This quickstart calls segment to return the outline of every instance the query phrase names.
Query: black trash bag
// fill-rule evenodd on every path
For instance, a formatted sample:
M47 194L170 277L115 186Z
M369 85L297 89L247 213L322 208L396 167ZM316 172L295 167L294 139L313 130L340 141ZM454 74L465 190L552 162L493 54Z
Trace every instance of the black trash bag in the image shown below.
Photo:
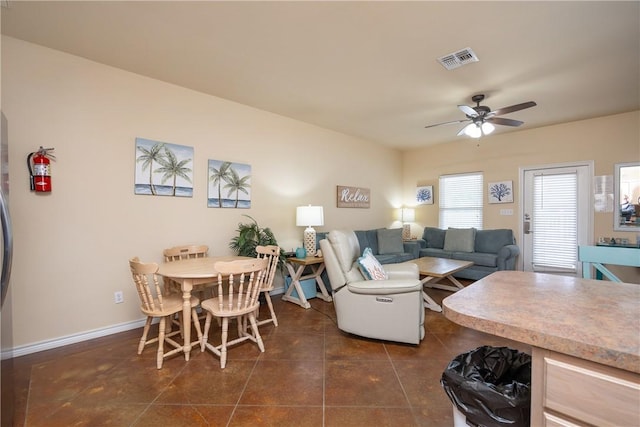
M531 356L506 347L483 346L466 353L460 354L450 362L442 375L441 384L449 398L459 411L465 415L468 424L485 427L503 426L526 427L530 426L531 386Z

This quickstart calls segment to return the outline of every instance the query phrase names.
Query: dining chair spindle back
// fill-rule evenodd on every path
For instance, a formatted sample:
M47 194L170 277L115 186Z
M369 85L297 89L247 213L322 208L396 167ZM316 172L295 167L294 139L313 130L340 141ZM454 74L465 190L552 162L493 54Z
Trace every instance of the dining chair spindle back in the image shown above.
M207 257L209 248L207 245L183 245L179 246L175 246L164 250L163 255L166 262L171 262L188 259ZM165 277L165 285L169 292L180 292L180 284L175 281ZM200 288L194 291L202 301L210 296L204 288Z
M278 268L280 253L280 247L273 245L256 247L257 259L267 259L268 261L267 267L261 281L261 292L265 299L270 313L270 317L262 320L256 319L259 326L271 322L277 327L278 326L278 322L269 293L274 289L274 280L276 272Z
M196 258L202 258L208 256L208 249L209 249L207 245L183 245L181 246L176 246L164 250L163 253L166 262L176 261L178 260Z
M255 342L260 350L264 353L264 345L258 330L255 314L259 306L258 298L260 293L262 276L265 272L268 263L267 259L244 259L242 260L217 262L214 267L218 273L217 286L217 296L206 300L201 303L201 307L207 312L201 346L202 353L208 349L220 357L220 365L223 370L226 365L228 346L234 345L247 340ZM208 342L208 334L213 316L222 319L221 344L216 346ZM228 340L229 319L236 318L238 338ZM247 332L243 327L243 319L247 316L252 333Z
M183 350L183 346L173 339L175 335L180 334L180 330L172 331L170 319L174 314L181 314L183 309L183 300L181 295L175 294L167 294L157 274L158 268L158 263L142 263L137 256L129 260L130 268L140 301L140 309L147 317L138 347L138 354L142 353L146 345L158 342L157 358L156 359L157 369L161 369L164 359ZM198 297L191 297L192 315L198 336L200 342L202 335L200 325L197 320L197 314L195 308L199 303ZM159 332L157 338L147 339L153 318L159 318ZM164 352L164 343L172 346L171 350Z

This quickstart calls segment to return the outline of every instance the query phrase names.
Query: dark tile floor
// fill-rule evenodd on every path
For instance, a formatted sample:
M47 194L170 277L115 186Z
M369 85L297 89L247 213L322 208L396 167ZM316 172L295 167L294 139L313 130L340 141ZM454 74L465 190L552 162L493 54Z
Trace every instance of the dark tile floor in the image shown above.
M141 329L21 357L3 363L1 379L13 381L13 393L10 397L3 391L3 425L30 426L338 426L453 426L452 407L439 382L442 372L453 357L481 345L509 346L530 353L530 347L460 327L439 314L426 309L426 337L419 346L371 340L342 333L336 328L333 304L317 299L311 299L312 309L305 310L274 296L274 302L280 325L260 327L267 352L261 354L253 343L245 342L230 350L226 369L220 370L218 358L208 352L193 351L187 363L182 356L166 359L161 370L155 368L155 345L147 347L140 357L136 352ZM431 289L430 293L438 302L450 293ZM13 400L13 420L7 424L7 401Z

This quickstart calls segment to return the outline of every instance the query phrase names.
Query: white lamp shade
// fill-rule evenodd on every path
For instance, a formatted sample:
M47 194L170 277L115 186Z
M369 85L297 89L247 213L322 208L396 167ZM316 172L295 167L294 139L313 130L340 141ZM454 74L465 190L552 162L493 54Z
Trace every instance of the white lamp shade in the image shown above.
M303 206L297 207L296 220L296 226L305 226L309 227L314 226L324 226L323 207L321 206L313 206L309 205L307 206Z
M411 208L402 208L401 212L402 222L414 222L415 220L415 209Z
M495 126L493 124L488 122L484 122L481 127L482 131L484 135L488 135L494 131L495 130Z
M482 134L481 128L475 123L471 123L464 128L464 133L468 136L474 138L479 138Z

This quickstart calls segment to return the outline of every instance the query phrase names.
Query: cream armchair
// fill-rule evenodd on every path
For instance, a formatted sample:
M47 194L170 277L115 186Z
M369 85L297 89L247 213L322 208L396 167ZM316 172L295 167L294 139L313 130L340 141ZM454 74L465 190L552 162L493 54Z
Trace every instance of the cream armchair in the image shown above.
M419 344L424 336L424 309L418 270L416 264L385 264L383 267L389 278L388 280L366 280L359 268L357 261L361 254L357 237L353 231L334 230L329 233L326 239L320 240L320 246L333 291L333 298L337 316L338 328L346 332L361 336L377 339L415 344Z

